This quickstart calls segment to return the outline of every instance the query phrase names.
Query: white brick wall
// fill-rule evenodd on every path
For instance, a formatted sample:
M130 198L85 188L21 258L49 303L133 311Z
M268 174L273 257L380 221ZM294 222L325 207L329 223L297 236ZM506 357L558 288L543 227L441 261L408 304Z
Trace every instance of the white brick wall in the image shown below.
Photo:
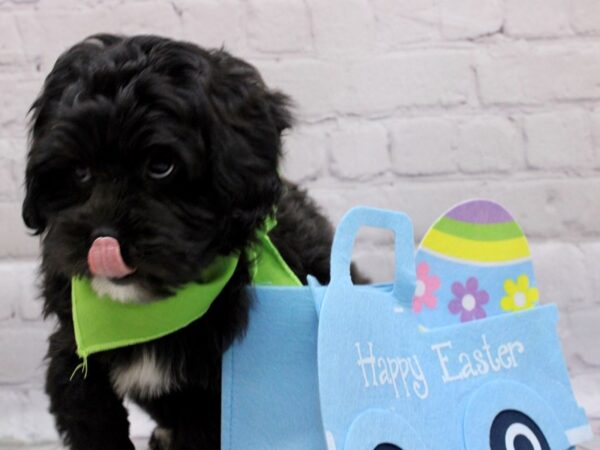
M514 213L530 236L543 298L559 304L562 316L560 330L577 396L593 418L596 431L600 433L600 71L600 3L596 0L181 0L0 0L0 279L4 294L0 299L0 443L53 441L55 437L42 390L44 339L53 324L39 321L40 305L35 299L34 279L37 244L25 231L19 216L25 140L25 115L45 75L62 49L92 32L159 33L209 46L222 45L259 66L268 83L289 93L295 100L299 126L286 137L285 173L305 186L335 222L348 207L360 203L403 210L413 217L418 237L439 214L456 202L475 196L491 197L504 203ZM390 237L366 234L357 250L357 261L378 281L390 276ZM149 426L136 419L136 434L144 434Z

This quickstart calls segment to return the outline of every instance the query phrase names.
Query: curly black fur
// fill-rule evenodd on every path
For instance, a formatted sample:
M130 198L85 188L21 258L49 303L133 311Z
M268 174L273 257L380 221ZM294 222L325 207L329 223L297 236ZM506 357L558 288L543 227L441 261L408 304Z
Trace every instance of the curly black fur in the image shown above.
M76 355L70 307L70 277L89 274L85 258L95 235L110 233L120 240L124 260L138 270L127 278L159 297L197 278L216 255L244 251L275 206L279 223L271 237L294 271L303 279L309 272L325 283L328 279L332 228L305 194L279 177L278 166L281 150L281 132L292 124L286 96L267 88L255 68L221 50L206 51L194 45L152 36L122 37L98 34L72 47L58 59L32 109L31 142L26 173L26 198L23 205L23 221L42 237L41 267L45 314L58 316L59 327L50 338L46 387L58 430L71 449L133 449L128 434L127 414L110 378L113 369L127 366L143 352L151 352L175 381L177 387L155 396L131 392L132 398L150 413L160 427L170 430L170 449L218 449L220 437L220 364L222 352L245 330L251 300L244 289L250 280L247 260L243 256L233 277L205 316L180 331L150 343L92 355L87 378L69 378L79 362ZM147 177L147 166L154 157L175 161L175 172L164 181Z

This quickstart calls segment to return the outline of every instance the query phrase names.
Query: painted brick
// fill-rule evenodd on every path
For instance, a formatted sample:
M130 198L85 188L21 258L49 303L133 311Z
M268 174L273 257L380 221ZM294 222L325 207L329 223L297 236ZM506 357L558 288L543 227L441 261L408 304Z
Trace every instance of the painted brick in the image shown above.
M110 9L109 23L109 28L119 33L127 35L149 33L176 38L182 38L182 29L179 14L180 12L176 6L176 2L171 2L159 0L154 1L134 2L124 2Z
M190 1L178 1L176 5L179 12L182 24L182 33L184 38L204 47L212 47L217 48L222 46L231 51L242 51L245 39L243 15L244 7L238 0L192 0Z
M423 118L394 122L389 125L391 137L392 163L393 170L398 174L409 175L447 173L456 171L457 153L455 148L457 141L457 132L455 122L447 120ZM427 154L427 158L416 157L419 154Z
M332 185L309 187L308 192L322 208L333 224L337 224L343 215L352 207L358 205L368 205L373 207L388 208L393 208L390 198L390 189L385 187L368 185L361 186L358 188L351 182L350 185L341 186L337 185Z
M338 97L339 111L355 114L361 114L389 112L400 107L435 105L451 106L465 104L474 96L474 89L471 74L471 56L469 52L461 51L414 51L399 55L380 57L362 60L349 66L345 88Z
M32 306L29 306L33 301L36 296L35 283L35 268L33 262L28 262L16 261L14 262L4 262L0 263L0 284L3 288L3 294L0 298L0 320L15 316L18 310L23 311L22 307L26 309L29 319L33 315ZM40 317L38 308L36 320Z
M79 41L92 34L104 31L114 31L115 26L110 20L110 13L105 9L101 8L96 11L92 11L44 10L38 12L31 10L20 13L15 16L20 32L23 47L27 56L39 62L42 74L46 74L52 67L57 57L64 51ZM115 14L115 18L119 15Z
M58 437L54 427L54 418L48 413L49 401L44 392L41 383L39 385L18 390L7 386L0 386L0 450L12 450L30 448L29 446L23 447L23 443L32 442L56 442ZM125 405L129 412L130 432L137 450L147 450L147 438L155 426L144 411L131 402L126 401ZM54 444L34 446L33 450L61 450L64 448Z
M466 38L474 38L479 36L493 34L499 31L503 23L503 6L501 0L488 0L484 2L476 0L440 0L440 8L441 26L443 35L449 39Z
M488 192L482 192L483 183L414 183L409 180L378 186L368 185L358 188L352 183L343 187L339 186L335 187L328 186L311 188L309 192L317 199L332 220L335 225L348 209L359 204L402 211L409 215L413 221L416 239L420 239L429 227L440 214L458 202L471 197L473 192L477 192L484 197Z
M22 319L28 321L39 321L42 317L42 301L38 287L38 261L30 261L22 260L11 263L0 264L0 275L7 277L7 284L11 278L10 284L12 285L11 294L13 304L17 305L18 316ZM1 281L0 285L4 285Z
M311 12L312 27L315 41L315 47L318 53L324 56L338 57L345 55L361 55L370 54L375 42L375 18L367 0L306 0ZM344 20L339 20L342 16Z
M593 152L591 134L588 114L582 111L569 111L558 113L546 113L527 116L524 120L524 128L526 136L527 159L530 165L535 168L553 169L576 168L589 168L593 163Z
M41 77L37 78L30 78L28 76L23 78L9 77L11 78L0 78L0 106L0 126L3 138L17 138L24 139L26 135L26 130L28 111L31 105L35 99L41 87L43 80Z
M17 201L23 198L22 187L26 153L26 142L22 139L4 139L0 138L0 201Z
M458 142L457 146L458 152L458 165L461 170L469 173L492 172L505 172L523 169L525 160L522 140L519 129L510 118L490 116L479 116L467 120L459 125Z
M584 257L584 263L587 275L592 288L590 293L590 297L586 299L586 303L600 305L600 241L588 241L580 244Z
M600 180L575 179L558 180L548 179L537 180L533 178L523 182L512 181L507 183L500 180L487 182L484 189L480 191L474 190L471 196L475 193L479 196L491 196L507 206L523 224L528 235L537 238L545 238L561 240L567 235L579 239L585 236L598 236L600 231L597 225L600 209L600 204L594 200L600 190Z
M7 13L0 13L0 53L7 52L12 52L16 51L17 45L14 45L19 43L19 33L14 18L11 14Z
M13 282L12 273L3 270L3 266L0 266L0 286L4 286L7 291L6 295L0 296L0 323L5 320L15 317L17 308L15 300L17 288Z
M521 36L528 37L565 35L570 33L569 14L569 4L568 0L531 0L527 1L511 0L507 0L506 3L505 33L512 36Z
M289 134L284 137L284 159L282 167L284 175L294 182L301 182L319 177L326 169L327 165L326 156L329 152L329 140L327 134L327 128L320 126L294 128Z
M0 386L0 441L15 444L31 442L48 442L56 441L58 437L54 427L53 419L48 412L48 401L41 388L18 390L10 387Z
M577 32L587 34L596 34L600 32L600 3L594 0L571 0L572 16L572 26Z
M591 118L592 134L594 149L594 165L596 168L600 168L600 109L596 109Z
M31 6L34 6L35 11L54 11L59 10L82 11L101 4L105 7L108 6L112 6L119 3L118 0L54 0L50 2L39 0L4 0L4 4L16 6L15 10L20 11L26 10L27 11L31 10ZM19 8L19 5L25 5L27 8Z
M0 139L0 199L5 201L10 200L15 200L18 194L19 187L15 175L15 157L13 149L14 148L10 141L6 139Z
M474 187L466 197L488 197L496 200L510 209L522 225L528 236L535 238L543 238L558 239L566 234L573 236L591 235L598 232L592 230L598 227L594 223L600 212L600 204L596 209L593 199L600 188L600 182L580 180L529 180L522 182L513 181L507 183L502 180L482 180L479 187Z
M22 221L21 214L21 204L12 203L0 203L0 230L2 230L3 236L7 236L11 239L4 239L0 248L0 258L28 256L35 256L38 252L38 239L30 236L27 232L25 226Z
M250 45L258 50L266 52L291 52L307 50L312 48L311 35L311 27L308 10L303 0L291 0L284 2L277 0L251 0L249 4L248 31Z
M439 38L439 11L435 0L373 0L372 5L377 23L376 29L378 37L378 43L385 49L399 49L403 44L422 41L431 41Z
M39 379L44 369L44 365L43 361L46 353L47 347L46 341L48 333L44 327L9 323L0 330L0 360L2 363L0 366L0 384L17 384L29 381L37 377Z
M0 74L22 74L26 63L25 56L21 45L18 45L20 41L19 31L13 16L7 13L0 13Z
M361 274L369 279L373 283L383 283L393 281L395 276L394 271L395 267L393 247L392 243L384 247L382 246L368 250L359 250L353 253L352 261L360 268ZM357 243L356 247L360 247L360 243Z
M598 424L598 418L600 418L600 371L594 370L588 373L572 376L571 380L575 396L579 404L583 407L590 418L596 419L596 424ZM583 448L595 449L599 447L585 446ZM596 444L600 444L600 441L596 440Z
M597 306L583 305L581 307L573 308L569 311L566 318L569 322L570 333L566 342L565 348L566 356L569 361L579 361L580 367L577 373L589 373L591 368L600 366L600 349L597 344L598 340L597 332L597 328L600 318L600 310Z
M379 123L363 123L343 122L340 127L331 134L331 167L332 173L342 178L357 180L367 179L387 171L390 166L387 133L386 129Z
M477 68L478 78L482 99L487 104L509 105L514 104L539 104L559 100L600 99L600 86L597 82L600 76L600 60L597 56L600 49L599 43L571 44L558 45L544 44L530 45L521 41L492 48L481 53L478 59Z
M417 178L410 177L381 185L369 184L361 185L358 189L354 182L343 185L316 184L308 190L319 200L336 224L345 211L356 204L363 204L403 211L409 214L415 225L416 236L420 237L439 215L457 203L473 197L493 199L506 206L513 214L531 239L550 239L560 241L562 236L569 235L570 239L581 240L592 236L599 237L598 220L600 216L600 204L597 200L597 194L600 190L600 180L567 179L555 180L513 180L507 183L502 177L491 179L478 179L468 176L452 180L425 182Z
M133 34L149 33L181 38L181 31L180 20L176 10L171 3L162 1L147 1L145 2L130 2L113 5L109 8L100 8L73 12L69 10L58 10L40 11L36 13L29 12L17 15L18 23L26 52L30 57L34 57L40 60L43 72L49 71L58 55L77 42L92 34L103 32L122 34L128 35Z
M563 309L568 310L572 309L574 304L583 304L591 295L591 285L583 259L583 254L580 248L571 244L550 242L531 246L532 256L535 265L541 303L556 303ZM526 233L528 228L522 224Z
M283 90L293 99L296 106L297 115L301 118L319 119L335 116L336 110L335 99L343 94L340 81L344 75L344 70L340 65L327 62L305 59L275 62L267 62L260 60L254 61L269 86Z

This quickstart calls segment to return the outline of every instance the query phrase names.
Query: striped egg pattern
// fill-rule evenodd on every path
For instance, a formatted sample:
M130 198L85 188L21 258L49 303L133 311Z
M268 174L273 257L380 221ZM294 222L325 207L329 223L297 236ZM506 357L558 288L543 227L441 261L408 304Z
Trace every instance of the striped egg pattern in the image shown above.
M535 306L539 299L528 242L521 228L510 213L499 204L489 200L477 199L456 205L437 220L425 235L416 253L417 282L413 302L413 311L419 315L422 324L426 328L484 319L497 314L522 311Z

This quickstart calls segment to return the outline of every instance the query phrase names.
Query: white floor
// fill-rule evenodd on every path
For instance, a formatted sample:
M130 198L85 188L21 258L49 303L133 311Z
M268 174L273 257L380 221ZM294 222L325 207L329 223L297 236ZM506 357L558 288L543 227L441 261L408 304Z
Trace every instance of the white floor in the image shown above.
M0 443L0 450L65 450L61 445L54 443L29 446L31 445L26 445L28 446L4 444ZM147 450L147 440L137 440L133 442L135 442L136 450Z
M63 450L62 446L55 444L51 444L31 446L7 445L0 444L0 450ZM578 447L578 450L600 450L600 439L598 436L594 441L584 446ZM147 450L147 440L135 440L136 450Z
M52 443L32 445L8 444L0 442L0 450L65 450L62 446L56 443ZM600 450L600 419L592 421L592 427L597 435L594 440L584 446L577 447L577 450ZM148 448L146 438L138 438L133 440L137 450L147 450Z

